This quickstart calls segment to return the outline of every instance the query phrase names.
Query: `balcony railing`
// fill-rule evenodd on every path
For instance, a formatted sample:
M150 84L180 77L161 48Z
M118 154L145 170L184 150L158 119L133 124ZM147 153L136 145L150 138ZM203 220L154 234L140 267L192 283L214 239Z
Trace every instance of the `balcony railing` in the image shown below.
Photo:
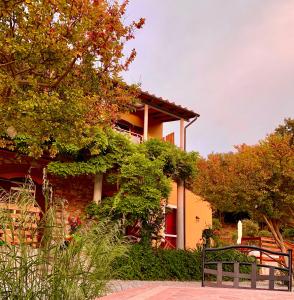
M117 126L115 126L115 130L130 137L131 140L135 143L142 143L143 139L143 136L137 133L132 132L127 130L125 130Z

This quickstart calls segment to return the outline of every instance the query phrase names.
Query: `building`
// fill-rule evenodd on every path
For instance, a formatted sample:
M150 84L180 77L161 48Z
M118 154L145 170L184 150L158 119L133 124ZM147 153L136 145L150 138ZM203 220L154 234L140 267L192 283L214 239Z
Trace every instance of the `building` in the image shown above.
M174 134L163 137L163 123L174 121L179 121L180 135L180 148L185 150L186 136L185 131L187 127L195 121L199 115L193 111L157 97L143 91L140 96L140 102L135 108L134 112L127 114L123 114L120 119L115 125L116 130L124 134L130 135L131 139L136 143L139 143L150 138L157 138L166 140L168 142L174 143ZM212 225L212 212L208 203L184 187L184 182L173 183L172 192L168 200L169 212L166 217L165 233L166 247L191 248L195 248L201 241L202 230ZM107 189L106 184L103 179L103 173L95 176L86 175L75 177L74 181L70 178L61 178L50 175L50 181L54 188L54 195L66 199L68 204L66 210L69 215L78 215L82 213L86 205L92 201L99 203L104 196L107 196ZM49 163L49 160L43 159L35 160L4 149L0 150L0 186L7 190L16 189L18 185L29 172L35 184L35 197L42 209L44 205L42 193L43 168Z

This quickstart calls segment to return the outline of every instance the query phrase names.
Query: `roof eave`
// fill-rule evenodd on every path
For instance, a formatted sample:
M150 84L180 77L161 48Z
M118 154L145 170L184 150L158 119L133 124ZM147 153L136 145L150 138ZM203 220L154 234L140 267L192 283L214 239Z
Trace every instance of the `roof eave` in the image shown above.
M149 92L144 92L142 91L139 97L141 101L145 104L147 104L154 108L175 118L175 120L183 119L188 122L191 118L199 117L200 115L189 109L185 107L183 107L167 100L162 99L148 93ZM172 108L172 112L167 108L168 107ZM161 105L158 105L158 103L161 103Z

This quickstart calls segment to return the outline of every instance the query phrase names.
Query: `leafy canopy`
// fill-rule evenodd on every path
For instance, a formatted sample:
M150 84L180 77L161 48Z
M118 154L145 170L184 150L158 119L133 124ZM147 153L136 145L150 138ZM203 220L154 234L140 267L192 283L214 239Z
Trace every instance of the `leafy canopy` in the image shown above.
M55 144L58 154L56 157L57 160L48 164L48 171L56 175L65 177L69 176L88 175L102 173L104 173L109 170L120 167L124 161L125 157L131 155L135 150L135 145L125 136L111 129L102 129L96 130L96 134L93 138L89 139L87 144L80 148L65 144Z
M125 25L123 21L128 1L86 0L46 0L42 1L34 0L0 0L0 139L0 146L14 148L14 142L8 139L17 137L26 138L30 155L37 157L48 151L52 157L56 154L56 147L52 147L52 142L73 144L79 147L87 144L89 137L95 136L94 126L106 126L117 117L118 113L128 110L137 93L136 88L127 86L119 76L121 71L126 70L135 57L135 50L126 58L124 54L124 48L126 41L133 39L135 30L141 28L144 23L144 19Z
M133 144L130 139L122 134L109 129L98 132L96 138L90 141L85 147L80 149L67 146L59 145L57 161L51 162L48 166L48 171L53 174L66 177L87 174L91 174L104 173L107 180L117 188L113 196L103 199L101 204L97 206L93 204L89 207L88 212L92 215L106 216L116 220L122 220L123 216L127 216L127 220L124 225L133 224L137 221L140 221L142 226L142 232L150 237L152 233L157 232L160 228L163 216L162 208L169 195L171 188L171 179L176 180L182 179L189 180L193 177L196 172L196 161L198 157L196 153L186 153L175 146L159 140L150 140L141 144Z

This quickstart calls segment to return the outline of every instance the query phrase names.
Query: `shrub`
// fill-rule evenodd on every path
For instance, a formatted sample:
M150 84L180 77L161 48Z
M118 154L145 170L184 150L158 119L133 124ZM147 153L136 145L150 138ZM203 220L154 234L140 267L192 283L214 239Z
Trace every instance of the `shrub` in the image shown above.
M294 240L294 228L292 227L288 228L285 228L283 232L283 236L286 238L293 240Z
M258 236L259 229L259 225L253 221L248 219L242 221L243 229L243 236L247 236L251 237Z
M200 280L201 276L201 253L198 251L191 251L168 249L156 249L146 245L137 244L130 246L128 255L116 259L113 266L117 271L116 278L130 280L184 280L182 281Z
M254 257L248 256L240 252L233 249L230 249L226 250L222 250L215 252L211 252L207 253L207 261L214 261L233 262L252 262L256 261ZM244 265L240 267L240 272L243 273L248 273L250 269L248 266ZM233 266L232 264L224 267L225 272L226 271L233 271Z
M234 231L231 236L231 238L234 244L238 243L237 242L238 236L238 232L236 231Z
M222 227L221 223L218 218L213 218L212 223L212 227L209 227L203 230L202 233L202 237L205 247L220 247L222 244L220 237L220 230Z
M202 272L202 253L200 249L192 250L194 251L170 249L157 249L139 244L130 246L128 255L118 258L114 261L113 266L117 271L115 278L125 280L168 280L191 281L197 281L201 280ZM248 257L237 251L231 250L227 250L216 253L211 253L207 254L207 259L211 261L221 260L224 261L240 261L251 262L255 260L250 257ZM249 268L242 266L240 271L249 272ZM227 266L225 267L229 270Z
M212 221L212 229L215 230L220 230L222 227L222 225L219 219L217 218L213 218Z
M261 230L258 232L258 236L261 237L272 237L272 233L270 231L266 230Z

